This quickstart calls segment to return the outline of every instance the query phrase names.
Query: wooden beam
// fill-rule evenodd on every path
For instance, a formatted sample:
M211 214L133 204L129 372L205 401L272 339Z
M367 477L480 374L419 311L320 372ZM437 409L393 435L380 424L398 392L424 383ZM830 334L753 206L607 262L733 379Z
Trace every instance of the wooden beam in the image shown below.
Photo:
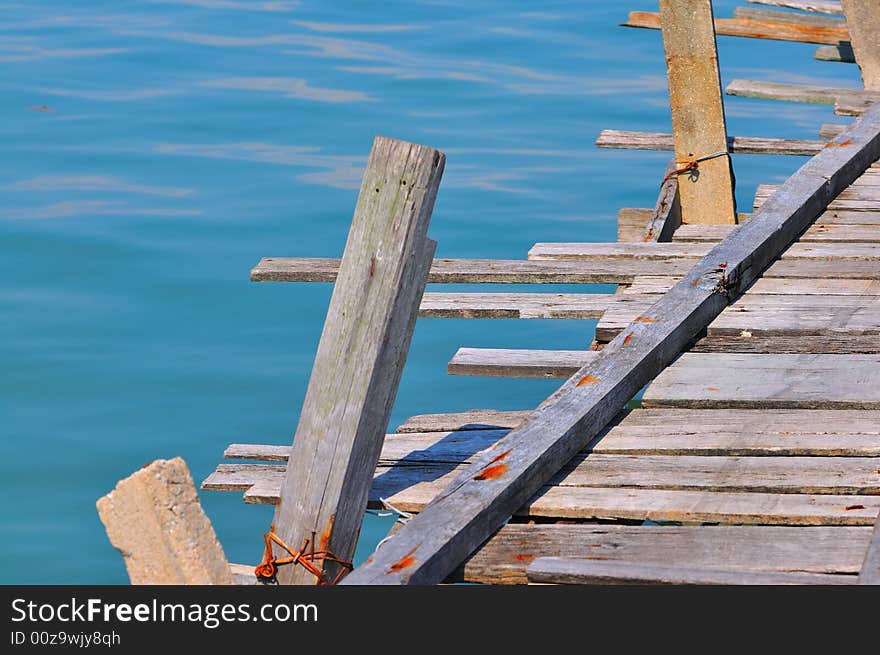
M865 558L859 573L858 584L875 585L880 585L880 515L878 515L869 545L866 552Z
M752 154L773 154L811 156L816 155L827 143L822 141L811 140L727 136L728 149L731 153ZM673 134L661 133L605 129L601 132L595 143L598 148L673 151Z
M722 95L711 0L660 0L659 4L667 72L676 164L678 168L672 173L678 177L678 189L681 205L681 222L687 224L733 224L737 222L732 164L727 148L727 134ZM683 170L691 163L698 168L692 170Z
M373 554L372 559L343 580L343 584L391 584L434 583L442 581L580 450L601 432L643 385L658 375L705 326L760 275L793 240L822 212L830 201L880 156L880 107L870 110L841 136L847 146L828 148L805 164L756 214L696 264L690 272L631 327L603 349L592 363L579 371L536 409L535 413L460 474L445 491Z
M426 235L446 157L435 149L377 136L368 161L344 253L294 439L291 458L274 521L276 535L296 549L308 538L315 549L329 550L343 560L352 560L373 476L407 354L435 245ZM314 576L304 568L291 566L279 570L279 582L290 584L316 583ZM332 580L338 572L338 564L324 560L318 567Z
M463 431L508 428L516 427L531 414L531 411L521 410L508 411L479 409L462 412L417 415L409 418L397 428L396 433L402 433L440 431Z
M755 4L774 6L799 10L809 12L839 15L843 14L843 9L839 0L748 0L748 2Z
M530 583L559 584L658 584L681 585L802 585L806 584L833 585L855 584L854 576L792 572L757 571L712 567L674 566L625 561L612 562L581 558L538 557L527 567L527 578Z
M808 279L765 278L758 279L749 289L747 295L822 295L826 296L839 295L871 296L880 294L880 281L873 280L826 279L822 278ZM658 276L648 276L636 279L623 293L633 295L666 293L677 282L677 278Z
M834 27L819 27L781 22L736 18L717 18L715 22L715 34L722 36L731 36L821 44L835 44L849 40L848 30ZM628 27L660 29L660 15L654 12L633 11L622 25Z
M860 69L864 88L871 91L880 91L880 9L876 0L842 0L842 6L850 28L851 42L856 61Z
M880 242L880 223L848 224L833 222L814 225L808 229L800 239L801 243L813 242L824 243L857 243ZM730 230L732 226L709 226L713 229L706 229L702 226L682 226L675 234L673 240L683 242L720 241ZM879 213L863 212L847 212L847 217L860 214L872 217L880 217Z

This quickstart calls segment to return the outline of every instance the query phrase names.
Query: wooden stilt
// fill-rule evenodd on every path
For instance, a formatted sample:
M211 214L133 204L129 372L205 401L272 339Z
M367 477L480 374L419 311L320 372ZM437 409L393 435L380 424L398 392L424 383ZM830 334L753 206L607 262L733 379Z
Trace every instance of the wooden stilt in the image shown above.
M849 26L850 38L856 61L860 69L865 89L871 91L880 91L880 7L876 0L842 0L842 4Z

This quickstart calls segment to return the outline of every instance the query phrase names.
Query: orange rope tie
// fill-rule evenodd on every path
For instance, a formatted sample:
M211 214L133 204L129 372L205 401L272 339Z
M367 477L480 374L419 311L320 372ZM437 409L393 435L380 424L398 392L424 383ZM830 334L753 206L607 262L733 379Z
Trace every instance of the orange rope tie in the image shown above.
M723 156L728 154L727 150L723 150L700 157L686 159L684 162L675 162L680 166L664 177L661 183L661 187L670 179L681 174L688 173L692 173L698 170L701 162Z
M263 560L254 570L255 575L259 580L270 583L275 582L279 566L290 564L301 566L315 576L318 586L332 586L338 583L345 574L353 569L353 564L338 557L328 549L315 550L314 545L315 534L313 531L311 540L306 537L299 551L293 550L276 535L272 524L269 532L263 534L265 548ZM328 582L320 565L324 562L333 562L339 565L340 569L332 581ZM289 557L276 558L273 551L273 543L285 550ZM311 542L311 550L306 550Z

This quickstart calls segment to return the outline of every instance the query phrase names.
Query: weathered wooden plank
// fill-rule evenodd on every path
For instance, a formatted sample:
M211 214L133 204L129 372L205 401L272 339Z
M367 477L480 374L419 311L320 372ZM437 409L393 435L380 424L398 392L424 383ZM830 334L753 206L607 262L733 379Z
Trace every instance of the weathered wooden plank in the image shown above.
M497 377L528 377L559 378L568 377L575 371L598 357L598 351L548 350L469 348L459 348L447 365L447 372L451 375L486 376Z
M468 260L436 259L429 274L429 283L627 283L634 275L656 273L660 265L650 262L627 262L615 257L604 260L594 260L588 263L578 262L542 262L522 260ZM251 271L251 280L258 281L332 282L335 278L339 260L333 259L289 258L265 258ZM689 268L690 262L667 262L667 268L672 268L684 273Z
M755 457L624 456L591 454L580 455L512 514L526 518L639 520L774 525L872 525L880 506L880 491L865 482L871 461L876 466L877 458ZM402 511L417 513L438 497L473 457L464 463L423 461L377 467L369 501L370 508L381 509L386 501ZM278 500L283 471L272 465L223 464L202 484L205 490L243 491L246 504L274 504ZM808 465L803 475L789 462ZM730 478L725 478L724 466L733 470ZM836 474L835 463L843 463L840 475ZM863 465L854 467L851 460L859 460Z
M880 41L880 12L876 0L842 0L842 5L847 22L850 26L850 39L857 63L860 69L864 88L870 91L880 91Z
M762 407L880 409L880 369L876 355L846 354L773 355L706 353L686 353L656 378L646 390L642 400L644 407L701 407L705 408Z
M820 242L853 243L880 242L880 225L827 224L822 223L811 226L800 238L799 242ZM673 236L673 241L688 242L714 242L719 241L729 233L733 226L703 226L697 227L684 225L680 227Z
M634 208L622 208L618 211L617 220L618 231L617 234L617 241L622 242L638 242L643 241L648 223L651 219L652 213L652 209Z
M203 511L188 468L183 460L178 457L170 460L156 460L117 483L112 491L97 501L97 509L111 542L122 554L131 583L137 585L232 584L233 580L227 560L210 521Z
M767 295L876 295L880 294L880 282L873 280L825 279L824 278L808 279L759 278L748 290L749 296L758 294ZM645 276L636 279L623 293L631 295L660 294L670 290L678 280L673 277Z
M494 260L436 260L428 279L432 283L631 283L635 277L647 275L684 275L693 265L692 259L647 260L613 257L605 259L592 258L588 261ZM338 268L339 259L283 258L263 259L252 272L252 281L333 282ZM831 260L821 261L789 260L777 261L764 273L764 277L805 278L828 277L862 279L880 279L878 267L870 262Z
M859 116L866 112L872 105L880 100L875 96L867 97L852 95L838 97L834 104L834 113L843 116Z
M678 175L674 174L678 167L676 162L673 158L667 165L655 205L649 217L642 238L638 241L647 242L665 242L670 240L672 233L682 224L681 200L680 196Z
M841 3L837 0L748 0L748 2L755 4L774 6L799 10L809 12L840 15L844 13Z
M818 47L814 54L814 58L821 61L848 63L855 63L855 55L850 43L846 42L836 45L827 45Z
M660 17L668 80L676 168L669 174L677 176L682 222L689 224L736 224L737 220L732 163L727 148L727 132L722 95L711 0L659 0ZM695 170L683 170L692 164L699 167Z
M860 571L858 579L858 584L880 585L880 514L878 514L877 520L873 531L871 540L866 552L865 558Z
M877 213L880 209L880 187L866 187L859 189L855 187L850 187L829 204L829 209L833 211L862 212L872 212ZM775 190L775 185L760 185L756 192L755 201L756 208L761 206L772 194Z
M804 585L808 584L829 585L855 584L854 576L792 572L772 572L703 567L645 564L638 562L610 562L586 558L539 557L532 561L526 572L529 583L552 584L654 584L679 585Z
M796 295L788 294L772 295L747 293L727 308L706 328L708 335L739 335L744 332L752 336L819 336L846 333L840 336L875 335L880 344L880 296L832 295ZM609 306L596 327L596 339L601 342L608 341L625 329L638 317L648 310L656 297L624 294L622 298L633 298L631 303L618 302Z
M819 132L820 139L833 139L835 138L846 129L847 125L839 124L821 124Z
M286 543L297 544L321 534L320 550L329 550L344 561L352 560L375 466L379 456L436 245L425 237L445 164L445 155L435 149L377 136L368 161L344 253L296 431L291 459L274 519L275 533ZM279 571L279 581L288 584L314 584L314 576L303 567L288 567ZM318 566L331 580L337 575L339 564L323 560Z
M815 335L800 335L795 333L778 335L765 335L757 336L747 332L739 334L713 334L700 339L690 348L690 352L713 353L721 352L767 354L808 354L812 353L843 354L880 354L880 341L876 334L851 334L844 332Z
M725 88L728 95L779 100L795 102L826 104L832 105L841 101L848 103L860 102L875 102L880 98L880 94L855 89L781 83L762 81L735 79Z
M607 243L574 242L570 243L535 243L527 254L531 261L545 261L605 259L615 257L634 260L649 259L669 261L675 258L685 258L698 259L705 257L716 245L712 243L680 242L664 243ZM841 260L874 260L880 258L880 246L874 243L828 243L818 242L804 243L796 242L786 249L781 260L792 259L823 260L830 258ZM876 201L860 200L848 201L861 203L876 202L880 208L880 198Z
M880 412L836 410L773 410L632 409L624 411L607 430L596 438L586 451L602 454L648 455L811 456L880 456ZM417 463L465 463L478 452L492 445L509 431L510 427L474 429L474 423L465 423L466 428L399 433L387 436L379 461L387 466ZM231 444L224 453L225 458L278 462L288 461L291 446L247 444ZM461 421L446 420L444 425L462 425Z
M737 18L716 18L714 23L716 35L788 41L819 44L834 44L849 40L848 30L837 27L828 27L796 24L784 22ZM629 14L627 21L621 26L654 29L660 29L660 15L654 12L634 11Z
M775 154L813 156L825 146L825 142L814 140L727 136L728 149L731 153L746 154ZM673 151L673 134L605 129L601 132L595 143L598 148Z
M533 319L567 318L572 319L598 319L616 296L612 294L560 293L425 293L418 316L432 318L510 318Z
M858 572L870 535L870 527L842 527L682 526L545 525L508 524L501 529L451 576L449 580L501 584L526 584L526 568L535 558L543 556L584 557L585 552L595 558L604 557L605 561L638 562L697 567L718 566L747 570L853 574Z
M743 6L734 8L733 17L739 18L788 23L801 25L847 29L847 23L845 19L837 16L821 15L816 15L812 13L799 13L754 7Z
M840 136L845 146L825 149L805 164L756 214L710 252L638 322L603 349L589 367L585 367L545 400L527 420L500 440L493 449L464 469L447 488L373 555L371 559L348 576L342 584L416 584L442 581L459 563L483 543L559 469L596 436L645 383L654 378L728 304L755 280L788 245L823 211L829 202L880 156L880 107L869 111Z
M404 423L397 427L396 433L443 431L480 430L487 429L510 428L516 427L531 414L531 410L504 411L485 409L478 409L462 412L418 415L408 418Z

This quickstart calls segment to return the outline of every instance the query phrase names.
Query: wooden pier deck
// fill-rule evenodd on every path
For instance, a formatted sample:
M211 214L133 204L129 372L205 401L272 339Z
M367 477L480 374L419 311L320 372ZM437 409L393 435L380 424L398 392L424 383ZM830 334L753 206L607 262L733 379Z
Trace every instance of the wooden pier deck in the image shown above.
M544 482L517 511L444 579L495 584L590 582L654 582L684 584L850 584L880 581L880 192L879 137L863 170L808 221L808 227L650 382L641 395ZM581 351L461 348L449 363L449 374L565 378L581 374L613 340L618 345L661 299L705 257L754 220L743 215L739 225L680 225L667 243L644 239L648 224L657 218L657 209L622 210L619 243L534 243L525 260L434 260L427 282L616 283L617 293L425 293L419 317L598 319L593 348ZM534 411L483 411L413 416L385 438L367 506L418 514L432 502L453 492L462 475L499 450L498 443L535 415ZM274 504L280 497L290 445L231 444L223 454L228 460L204 481L203 489L242 491L246 503ZM768 14L744 11L715 25L718 33L741 34L757 25L765 35L824 43L848 37L843 19L803 15L784 29L767 25ZM254 281L333 281L339 260L266 258L251 271ZM839 131L825 128L820 142L729 138L731 150L807 156L834 150L824 139L839 137ZM672 149L672 136L603 132L602 146ZM779 187L762 184L753 199L756 218ZM798 4L836 13L837 2L765 3L786 6ZM860 91L845 98L871 108L872 94ZM659 27L659 18L639 15L642 26Z

